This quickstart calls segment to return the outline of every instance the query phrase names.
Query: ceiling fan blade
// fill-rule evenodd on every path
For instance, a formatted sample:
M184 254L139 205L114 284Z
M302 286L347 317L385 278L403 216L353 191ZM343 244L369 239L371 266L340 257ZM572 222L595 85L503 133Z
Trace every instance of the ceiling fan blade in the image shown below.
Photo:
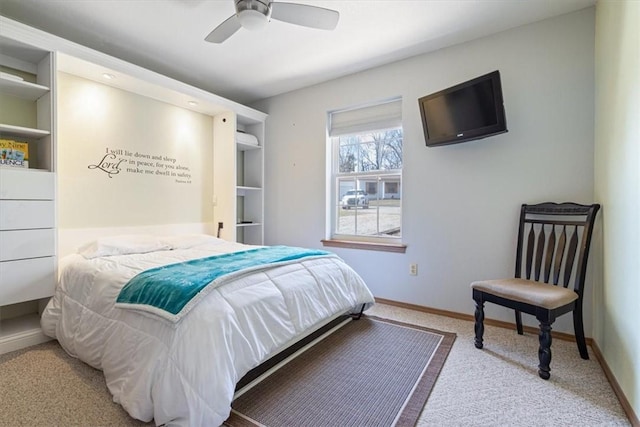
M209 34L205 39L207 42L216 43L222 43L240 29L241 25L236 15L234 14L222 23L212 31Z
M313 6L293 3L273 2L271 5L272 10L270 18L294 24L319 29L332 30L336 28L339 18L339 12L329 9Z

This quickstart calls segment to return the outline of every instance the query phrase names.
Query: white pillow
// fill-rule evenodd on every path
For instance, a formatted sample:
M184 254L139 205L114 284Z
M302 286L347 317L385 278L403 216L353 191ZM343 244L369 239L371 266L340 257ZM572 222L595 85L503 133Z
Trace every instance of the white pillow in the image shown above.
M118 236L103 237L88 243L78 248L77 253L88 259L99 257L130 254L145 253L161 250L168 250L172 248L158 237L151 235L122 235Z
M224 242L223 240L210 235L202 234L183 234L179 235L164 236L160 240L167 245L173 250L183 249L187 249L206 244L219 244Z

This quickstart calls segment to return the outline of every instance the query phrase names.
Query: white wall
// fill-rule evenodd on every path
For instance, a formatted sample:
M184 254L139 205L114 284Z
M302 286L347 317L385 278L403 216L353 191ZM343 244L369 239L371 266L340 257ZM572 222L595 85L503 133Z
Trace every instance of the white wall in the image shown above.
M640 414L640 278L640 149L640 31L640 2L601 0L597 3L595 71L596 80L595 185L595 199L603 205L603 230L604 252L602 286L595 295L600 303L595 318L594 337L616 379L636 414Z
M287 244L321 248L320 240L325 236L326 152L326 111L398 96L403 96L404 158L402 239L408 246L406 254L344 249L335 250L361 274L377 297L469 314L474 313L469 282L479 279L511 276L513 272L517 219L520 204L547 201L592 203L593 199L594 97L594 8L544 21L258 102L258 108L268 113L266 141L265 239L267 244ZM497 69L501 72L509 133L482 140L437 148L425 147L417 101L419 97ZM487 305L487 317L513 321L512 311ZM572 333L571 315L557 321L555 329ZM586 334L591 337L591 300L586 302ZM408 275L409 263L419 263L419 275L414 277ZM588 275L587 294L593 289ZM600 256L596 247L591 256Z
M213 183L212 159L213 155L213 121L212 117L68 74L58 72L58 132L57 155L58 189L58 224L61 229L213 222L213 208L210 202Z

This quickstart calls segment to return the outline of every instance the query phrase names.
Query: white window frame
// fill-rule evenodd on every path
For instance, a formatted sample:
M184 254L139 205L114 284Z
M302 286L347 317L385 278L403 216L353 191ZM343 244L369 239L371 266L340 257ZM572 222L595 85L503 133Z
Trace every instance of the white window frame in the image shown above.
M347 177L362 178L370 177L379 180L377 185L379 192L384 184L380 181L380 176L398 176L400 192L402 194L402 169L376 171L339 173L339 137L373 131L383 131L391 129L402 128L402 98L394 98L353 108L332 111L328 112L328 145L329 169L327 175L327 180L329 192L327 200L327 228L326 237L331 241L342 241L386 244L402 244L402 236L390 236L346 234L337 233L337 224L340 212L340 202L336 203L340 194L339 181ZM402 230L402 200L400 196L400 226ZM360 188L367 191L366 187Z

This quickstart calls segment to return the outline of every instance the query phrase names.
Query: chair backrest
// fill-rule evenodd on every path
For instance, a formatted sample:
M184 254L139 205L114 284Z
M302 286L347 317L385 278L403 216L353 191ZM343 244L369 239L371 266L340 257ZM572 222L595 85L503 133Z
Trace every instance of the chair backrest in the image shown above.
M584 205L573 203L557 203L548 202L532 205L523 204L521 208L518 237L516 260L515 277L538 281L568 287L572 277L575 277L573 290L581 297L584 285L588 256L595 217L600 207L600 204Z

